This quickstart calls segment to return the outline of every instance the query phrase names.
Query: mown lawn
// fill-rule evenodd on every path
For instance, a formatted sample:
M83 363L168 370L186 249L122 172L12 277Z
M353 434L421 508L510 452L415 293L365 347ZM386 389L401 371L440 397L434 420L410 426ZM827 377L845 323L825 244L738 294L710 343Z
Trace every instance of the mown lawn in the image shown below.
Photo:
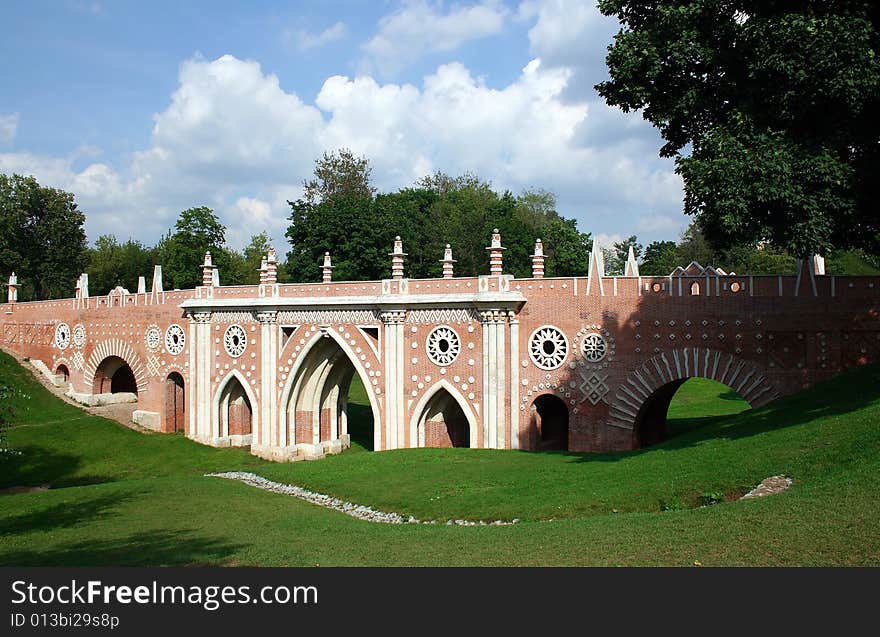
M415 450L369 453L369 422L353 436L359 443L344 454L313 463L273 464L251 457L244 449L209 449L177 435L143 435L69 406L47 393L6 354L0 355L0 378L27 394L9 401L16 411L8 441L22 455L0 459L0 487L51 484L48 491L0 496L0 564L11 565L677 565L815 565L880 563L880 494L875 484L880 464L880 368L867 367L757 411L749 411L724 388L704 380L686 382L670 409L672 436L662 445L627 454L532 453L479 450ZM392 526L367 523L285 496L270 494L232 481L203 477L207 471L246 470L379 508L427 519L522 519L517 525L500 527ZM699 506L703 493L720 492L731 501L769 475L792 476L795 485L782 494L758 500Z

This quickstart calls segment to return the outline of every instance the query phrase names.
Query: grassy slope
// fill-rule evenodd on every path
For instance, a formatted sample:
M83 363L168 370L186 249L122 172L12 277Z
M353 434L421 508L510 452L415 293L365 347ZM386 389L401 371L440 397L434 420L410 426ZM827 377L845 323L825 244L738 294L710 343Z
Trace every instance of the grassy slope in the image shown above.
M753 413L715 417L674 427L678 433L661 446L635 453L591 455L460 450L411 450L371 454L354 450L319 462L282 465L262 462L242 450L205 448L178 436L140 434L84 413L49 396L8 357L0 354L0 376L23 388L30 398L14 400L18 413L9 441L25 455L0 461L0 486L51 483L56 488L40 493L0 496L0 564L249 564L270 565L673 564L879 564L880 560L880 493L874 483L880 467L880 369L866 368ZM286 497L265 493L237 483L201 476L208 470L246 469L367 504L427 518L523 518L519 525L492 528L396 527L366 523ZM762 500L659 513L659 501L674 497L694 505L704 490L722 491L733 498L767 476L780 473L794 477L795 485L785 493ZM696 409L740 410L741 402L716 400L718 388L690 381L670 415L692 413Z

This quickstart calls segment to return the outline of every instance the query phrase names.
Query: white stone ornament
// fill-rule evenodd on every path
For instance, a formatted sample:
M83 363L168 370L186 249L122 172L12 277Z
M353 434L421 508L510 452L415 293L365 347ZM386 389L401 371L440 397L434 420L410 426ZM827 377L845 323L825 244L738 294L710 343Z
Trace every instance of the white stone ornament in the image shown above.
M79 324L74 327L72 336L74 345L79 348L83 347L86 341L86 334L84 326Z
M602 335L597 333L591 333L584 336L581 346L582 352L584 357L588 362L595 363L602 361L605 357L608 351L607 343Z
M178 324L173 324L166 329L165 336L165 347L169 354L174 355L178 355L184 350L186 339L184 330Z
M445 326L438 326L431 331L426 340L426 351L430 360L440 366L446 366L452 364L457 358L461 350L461 342L457 333L451 327Z
M69 325L65 323L59 323L56 328L54 339L55 344L59 349L64 350L70 345L71 337L71 331Z
M228 327L225 332L223 340L226 352L233 358L237 358L245 352L247 345L247 336L243 328L236 324Z
M558 368L565 360L568 354L568 341L562 331L553 326L542 326L535 330L530 337L528 349L530 357L535 365L541 369L550 370Z
M161 330L156 326L150 326L146 332L145 337L146 347L152 351L157 350L161 343Z

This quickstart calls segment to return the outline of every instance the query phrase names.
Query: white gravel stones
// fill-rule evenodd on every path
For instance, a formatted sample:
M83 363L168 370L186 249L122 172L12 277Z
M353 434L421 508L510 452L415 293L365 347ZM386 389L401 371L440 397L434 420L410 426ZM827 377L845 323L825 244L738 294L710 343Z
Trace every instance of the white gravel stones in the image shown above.
M438 524L436 520L419 520L412 516L406 518L398 513L378 511L373 508L343 501L331 496L310 491L299 486L274 482L250 472L225 472L206 474L206 476L237 480L254 487L275 493L292 496L323 507L332 509L358 519L374 523L395 524ZM519 523L519 518L509 521L497 520L490 522L455 519L445 521L445 525L468 526L504 526Z
M754 489L739 499L750 499L774 494L783 491L791 486L792 482L791 478L779 475L772 476L764 480Z

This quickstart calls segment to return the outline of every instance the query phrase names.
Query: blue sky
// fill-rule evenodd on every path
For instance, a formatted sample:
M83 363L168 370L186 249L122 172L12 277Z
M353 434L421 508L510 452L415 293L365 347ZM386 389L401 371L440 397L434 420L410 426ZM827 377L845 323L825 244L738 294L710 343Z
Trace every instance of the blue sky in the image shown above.
M91 242L105 232L151 244L172 225L181 209L202 204L214 208L228 228L229 243L240 248L253 233L266 229L284 252L289 199L297 198L320 153L345 146L371 159L376 187L394 191L437 169L454 175L469 171L517 194L528 188L544 188L557 194L559 212L606 241L636 233L643 241L677 237L688 223L681 213L681 183L670 161L657 158L660 136L638 115L607 108L591 86L605 77L604 52L618 25L599 15L592 3L555 0L456 2L421 0L401 2L145 2L101 0L9 2L4 8L5 35L0 41L5 76L0 84L0 172L34 174L41 183L72 191L87 216L86 229Z

